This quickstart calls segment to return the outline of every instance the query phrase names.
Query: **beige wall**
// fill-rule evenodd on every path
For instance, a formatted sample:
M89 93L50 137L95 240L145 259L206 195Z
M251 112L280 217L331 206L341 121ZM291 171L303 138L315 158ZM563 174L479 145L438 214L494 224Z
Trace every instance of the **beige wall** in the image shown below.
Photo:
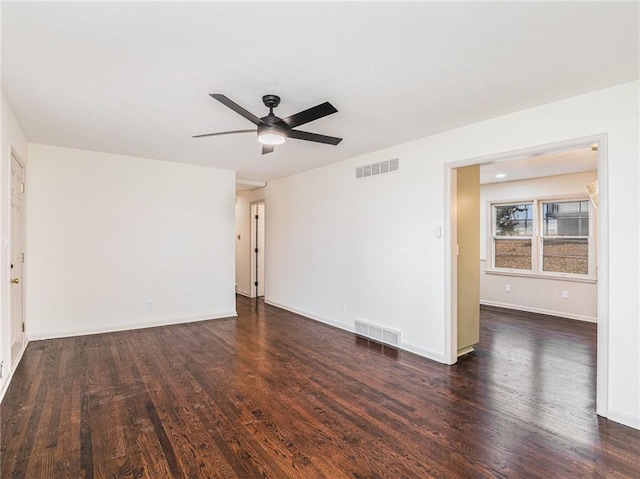
M459 250L457 261L457 283L458 351L463 353L479 341L479 303L480 295L479 250L478 246L480 238L480 166L471 166L457 169L457 242Z

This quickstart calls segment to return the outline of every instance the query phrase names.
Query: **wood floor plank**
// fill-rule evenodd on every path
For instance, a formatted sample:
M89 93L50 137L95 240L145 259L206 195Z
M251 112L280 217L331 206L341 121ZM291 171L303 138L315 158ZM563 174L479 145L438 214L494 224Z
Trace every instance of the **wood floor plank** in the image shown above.
M476 351L447 366L380 345L258 301L237 297L238 317L117 333L31 342L6 394L0 412L0 478L127 478L131 479L216 478L329 479L363 478L636 478L640 477L640 432L595 416L596 325L587 323L489 307L481 309L481 336Z

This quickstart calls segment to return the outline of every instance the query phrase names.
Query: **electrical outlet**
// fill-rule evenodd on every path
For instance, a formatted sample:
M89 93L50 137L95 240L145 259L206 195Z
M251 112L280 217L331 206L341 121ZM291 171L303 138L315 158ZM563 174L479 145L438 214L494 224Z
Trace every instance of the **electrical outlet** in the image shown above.
M567 290L563 290L562 293L562 297L563 299L567 299L569 298L569 294Z
M342 303L341 306L341 308L342 312L346 312L347 311L347 307L346 303Z
M508 284L506 286L506 292L511 292L511 286L512 285Z
M145 304L145 309L147 310L151 310L155 307L154 306L153 300L147 300Z
M3 375L4 365L4 361L0 361L0 379L2 379Z

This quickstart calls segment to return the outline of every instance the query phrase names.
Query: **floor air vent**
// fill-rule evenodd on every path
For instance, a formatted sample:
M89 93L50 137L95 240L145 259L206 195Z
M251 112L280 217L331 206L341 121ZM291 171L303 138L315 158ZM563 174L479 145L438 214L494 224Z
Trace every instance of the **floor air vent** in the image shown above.
M381 162L356 167L356 175L355 177L357 180L369 178L394 172L399 171L399 158L395 158L390 160L385 160Z
M379 342L396 347L400 347L400 338L401 336L400 331L395 330L365 322L356 318L355 323L355 330L356 334L378 342Z

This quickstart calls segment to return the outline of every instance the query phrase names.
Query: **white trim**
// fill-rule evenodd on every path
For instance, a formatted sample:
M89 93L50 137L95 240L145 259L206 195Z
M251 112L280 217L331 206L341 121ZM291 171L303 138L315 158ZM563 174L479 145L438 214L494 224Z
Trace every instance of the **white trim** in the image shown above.
M267 264L266 253L267 249L266 222L267 215L266 210L266 202L264 198L254 200L249 203L250 213L249 212L250 226L249 240L250 246L249 250L250 254L250 291L248 295L249 298L254 298L258 297L255 285L257 280L256 273L256 260L255 249L259 246L253 242L257 242L256 233L255 215L258 214L258 209L260 205L263 205L263 213L262 224L264 231L264 241L262 254L264 266L264 278L263 293L261 297L265 297L267 289L266 278ZM254 213L254 205L256 209Z
M11 239L12 231L11 188L11 179L12 157L23 168L23 176L22 181L25 186L22 199L22 244L23 258L21 282L22 294L21 293L22 304L22 318L23 328L21 349L16 359L15 366L13 363L12 353L13 349L12 339L13 335L13 322L10 284L11 274L7 263L7 288L9 289L7 298L8 302L9 338L9 362L11 365L11 374L9 380L12 376L15 369L21 358L28 341L25 331L27 327L27 303L28 295L27 291L28 281L28 275L27 275L29 256L27 252L28 229L27 228L27 197L29 189L27 184L28 174L27 164L9 141L7 144L9 152L8 175L8 195L9 221L7 233ZM11 245L8 252L9 263L11 260Z
M270 305L305 317L346 331L350 332L355 334L355 329L353 326L340 322L336 321L332 319L317 315L313 313L280 303L270 300L265 299L265 303Z
M457 206L457 170L445 164L445 189L444 240L444 255L445 259L444 270L445 297L444 308L444 349L443 362L453 366L457 361L457 254L452 253L457 251L457 210L452 205Z
M18 366L22 358L28 344L30 340L29 339L27 334L25 332L25 341L18 354L17 357L15 364L12 364L10 377L12 377Z
M306 318L320 322L329 326L344 330L355 335L355 330L354 326L340 322L321 316L290 306L273 301L265 299L265 303L278 308L297 314ZM442 363L444 362L444 355L406 342L401 342L399 349L432 360Z
M445 233L455 235L452 206L455 205L455 180L456 169L466 166L505 162L519 157L523 158L544 152L550 152L590 146L595 143L598 147L597 171L599 186L598 230L596 237L597 244L598 274L597 368L596 379L596 411L599 416L608 417L609 373L608 369L609 359L609 260L608 253L609 243L608 206L608 133L600 133L595 135L535 146L449 162L444 164L445 176ZM454 363L455 359L451 359L452 344L457 344L457 314L455 310L457 299L457 285L452 279L455 275L455 257L449 244L445 241L445 357Z
M237 317L237 311L228 311L183 318L166 319L138 322L110 327L86 329L84 330L70 330L52 333L38 332L28 334L28 340L32 341L62 338L115 332L174 325L179 324L224 318Z
M12 380L14 374L23 356L29 342L28 336L25 333L25 340L23 345L16 359L15 364L11 363L11 369L9 372L9 374L2 385L2 389L0 391L0 402L2 402L3 398Z
M556 273L532 273L527 271L521 270L495 269L491 269L485 268L485 273L491 275L514 276L547 280L554 280L571 282L595 284L599 281L595 278L588 277L584 278L577 276L567 275L563 276ZM479 261L487 261L482 259Z
M596 239L597 277L598 275L597 296L598 303L597 354L596 395L596 411L599 416L609 417L608 399L609 395L609 300L609 252L608 193L608 135L604 133L591 138L598 146L597 172L599 188L599 204L597 216L598 225Z
M540 308L531 307L493 301L480 300L481 305L491 306L514 310L522 311L559 317L568 319L577 320L593 323L597 323L597 317L593 317L558 311L548 310Z
M251 296L249 292L243 291L238 289L237 288L236 293L246 297L251 298Z
M595 143L599 148L603 145L598 144L607 139L607 133L601 133L589 136L576 138L561 141L512 150L459 160L452 161L445 164L447 168L457 169L462 167L492 163L496 164L540 155L541 152L548 154L574 149L590 147ZM597 167L601 167L600 162Z
M400 349L411 353L429 360L435 361L439 363L445 363L445 359L444 354L440 353L405 342L401 342Z
M636 429L640 429L640 416L624 411L618 410L614 408L608 408L608 419Z

